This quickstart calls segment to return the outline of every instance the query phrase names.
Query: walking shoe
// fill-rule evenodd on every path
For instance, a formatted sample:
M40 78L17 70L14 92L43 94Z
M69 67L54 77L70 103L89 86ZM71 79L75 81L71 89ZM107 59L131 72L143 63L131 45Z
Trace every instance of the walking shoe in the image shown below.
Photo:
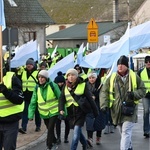
M19 131L20 133L25 134L26 134L26 131L22 128L20 128Z
M93 147L93 139L91 138L90 137L87 141L87 143L89 147Z
M61 139L59 138L57 138L57 144L59 145L61 143Z
M100 137L97 137L96 140L96 144L99 145L100 145Z
M36 127L35 132L37 132L41 131L40 127Z
M149 136L149 133L144 133L143 137L144 136L146 137L144 138L149 138L150 134Z
M56 144L54 144L50 150L57 150L58 149L58 145Z
M111 125L110 128L110 133L114 133L114 125Z
M109 134L109 127L111 126L106 125L104 132L104 134Z
M68 139L66 139L65 138L64 143L69 143Z

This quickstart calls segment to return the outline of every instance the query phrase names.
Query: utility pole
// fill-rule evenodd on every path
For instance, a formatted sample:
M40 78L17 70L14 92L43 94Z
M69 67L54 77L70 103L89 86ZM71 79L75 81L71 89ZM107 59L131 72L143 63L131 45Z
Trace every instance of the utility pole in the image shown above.
M128 11L127 9L128 15L128 22L130 22L130 4L129 0L127 0L127 7Z

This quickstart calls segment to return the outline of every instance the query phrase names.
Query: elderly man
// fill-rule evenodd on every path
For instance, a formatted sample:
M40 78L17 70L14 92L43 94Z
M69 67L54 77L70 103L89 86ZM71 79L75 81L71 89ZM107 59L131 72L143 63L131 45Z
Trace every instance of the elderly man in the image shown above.
M128 68L128 59L126 56L122 56L118 59L117 64L117 68L118 66L117 72L112 74L106 81L102 88L100 95L100 106L103 111L105 111L108 107L110 108L112 120L114 125L118 125L120 130L121 136L120 146L120 150L132 150L132 140L131 142L132 130L134 126L134 125L137 121L138 101L140 99L144 97L146 92L146 88L145 88L144 84L137 74ZM128 110L129 111L124 111L124 110Z

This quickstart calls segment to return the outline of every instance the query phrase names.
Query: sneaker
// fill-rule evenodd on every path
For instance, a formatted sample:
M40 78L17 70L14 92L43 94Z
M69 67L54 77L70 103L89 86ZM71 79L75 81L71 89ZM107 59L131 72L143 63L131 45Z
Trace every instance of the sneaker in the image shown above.
M26 131L22 128L20 128L19 131L20 133L25 134L26 134Z
M64 143L69 143L68 139L66 139L65 138Z
M41 131L40 127L36 127L35 132L37 132Z
M149 138L149 133L144 133L143 137L144 136L146 137L144 138Z
M110 133L114 133L114 125L111 125L110 128Z
M59 138L57 138L57 144L59 145L61 143L61 139Z
M109 134L109 126L107 124L104 131L104 134Z
M58 145L56 144L54 144L50 150L57 150L58 149Z
M91 138L90 137L87 141L89 147L93 147L93 139Z
M99 145L100 145L100 137L97 137L96 140L96 144Z

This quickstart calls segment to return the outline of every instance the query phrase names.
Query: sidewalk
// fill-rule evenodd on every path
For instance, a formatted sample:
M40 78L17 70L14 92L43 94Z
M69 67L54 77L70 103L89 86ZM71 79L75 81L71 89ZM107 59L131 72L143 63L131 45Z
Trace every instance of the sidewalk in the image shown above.
M37 132L35 132L35 128L36 128L34 120L33 121L29 121L28 124L27 130L27 134L22 134L19 132L18 131L17 146L17 150L27 150L27 149L32 147L36 145L41 142L45 141L47 135L46 131L46 127L42 119L41 131Z

